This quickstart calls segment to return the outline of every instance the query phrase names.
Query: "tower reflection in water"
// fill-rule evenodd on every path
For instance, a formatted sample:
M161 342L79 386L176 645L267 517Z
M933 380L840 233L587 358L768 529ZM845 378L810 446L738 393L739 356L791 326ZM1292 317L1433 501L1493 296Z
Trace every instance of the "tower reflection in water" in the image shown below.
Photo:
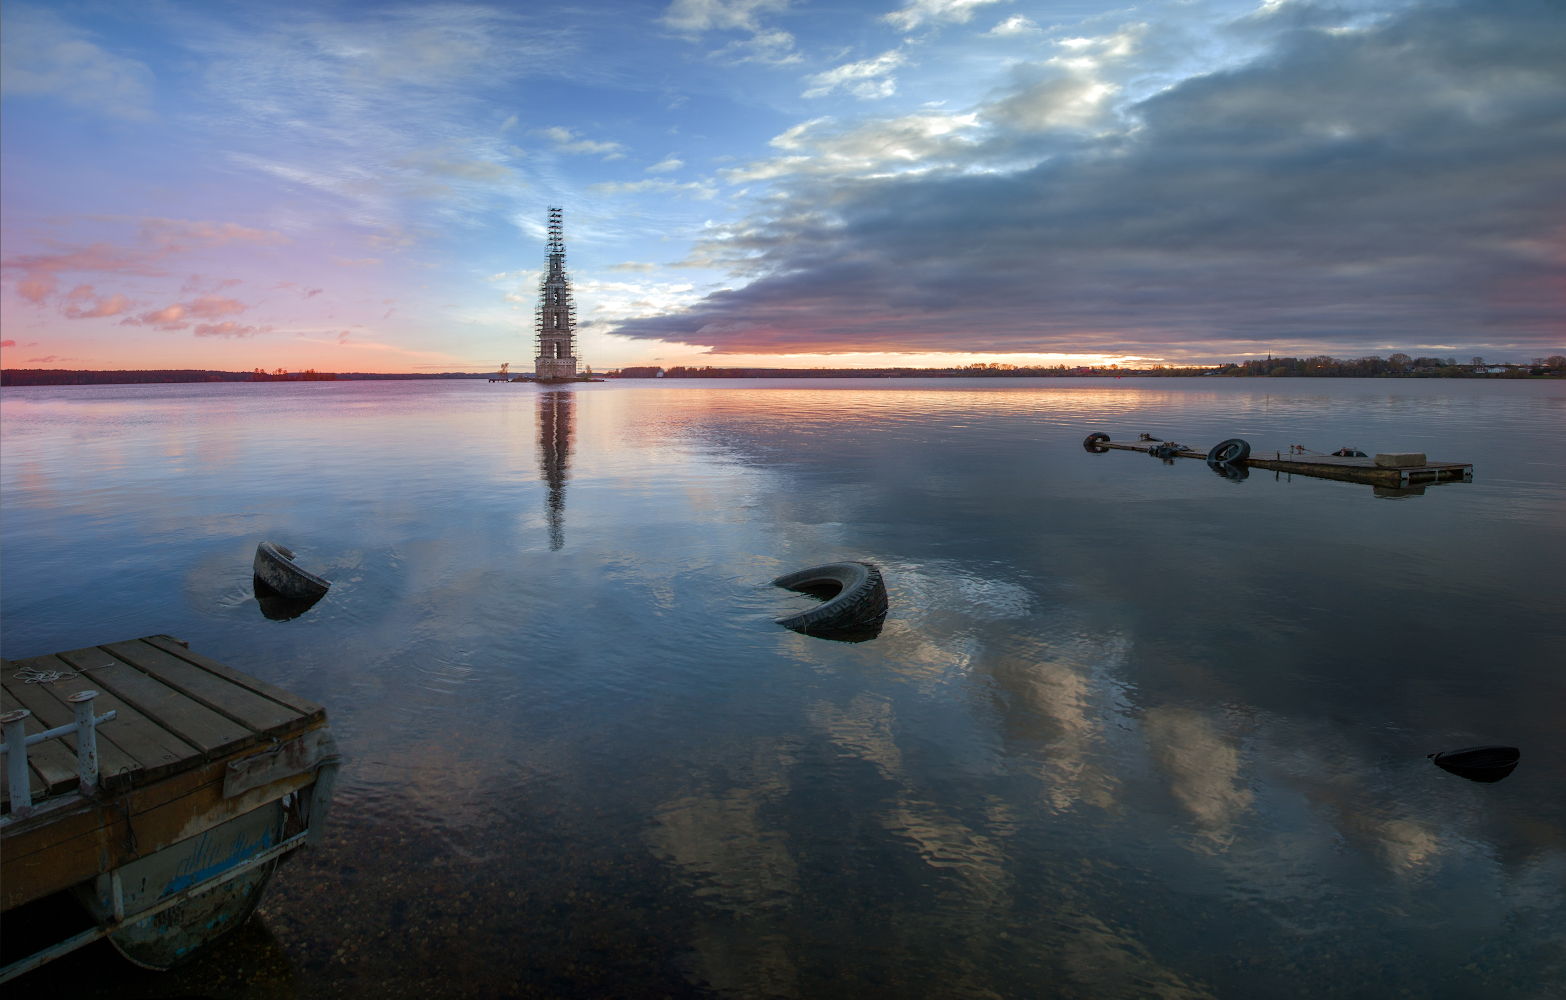
M568 474L572 433L572 391L551 390L540 393L539 400L540 474L548 485L546 505L551 551L558 551L564 544L565 485Z

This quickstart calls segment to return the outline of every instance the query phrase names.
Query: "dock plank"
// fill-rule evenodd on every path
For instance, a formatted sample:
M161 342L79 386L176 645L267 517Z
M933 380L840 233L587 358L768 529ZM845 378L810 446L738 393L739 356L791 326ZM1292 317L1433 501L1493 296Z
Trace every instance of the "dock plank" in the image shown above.
M46 729L71 724L75 719L75 707L64 700L70 694L90 688L90 679L84 676L50 684L25 684L8 674L4 679L4 686L12 696L39 719ZM100 783L111 788L132 781L143 772L142 762L118 746L112 737L126 727L120 726L118 717L96 727L96 744L98 749ZM18 668L43 670L70 670L69 666L51 655L15 661ZM73 755L77 752L77 738L71 735L60 738L59 742ZM104 705L101 696L94 699L93 708L96 715L103 715L108 709ZM69 685L65 691L55 690L61 684Z
M77 784L76 759L74 752L63 747L58 740L48 740L26 749L28 763L43 783L42 795L52 795L75 788ZM0 713L28 707L17 699L8 684L0 689ZM35 713L26 719L26 735L33 736L52 727L43 724ZM7 682L14 681L15 666L8 662L5 666ZM33 784L34 800L41 796L38 785Z
M136 759L144 770L132 779L136 781L154 780L178 768L183 760L201 758L202 751L182 741L178 736L158 725L100 684L95 689L100 692L94 703L99 715L112 709L117 712L117 719L98 728L100 734L112 727L113 739L119 748Z
M292 708L307 719L324 718L325 708L318 704L190 650L166 635L146 637L142 640L179 658L197 665L210 672L274 701Z
M91 669L94 683L136 709L138 713L204 755L234 744L255 743L255 735L251 730L196 702L169 686L98 648L90 647L56 654L77 669Z
M205 706L261 734L299 724L303 719L303 714L286 705L274 701L141 640L130 640L101 647L112 654Z

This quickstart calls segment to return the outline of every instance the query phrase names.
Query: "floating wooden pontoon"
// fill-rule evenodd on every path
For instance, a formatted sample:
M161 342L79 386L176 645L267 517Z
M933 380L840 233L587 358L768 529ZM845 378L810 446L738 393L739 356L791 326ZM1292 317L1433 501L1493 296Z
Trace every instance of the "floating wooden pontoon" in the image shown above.
M96 920L97 926L0 969L1 983L105 936L132 962L154 969L169 968L247 920L281 857L319 838L332 797L338 757L323 707L194 652L172 637L161 635L11 662L1 660L5 743L4 815L0 817L0 910L11 910L68 889Z
M1430 462L1415 466L1390 468L1377 465L1373 457L1363 455L1350 457L1329 455L1286 455L1280 452L1271 457L1253 452L1248 457L1229 464L1272 470L1288 474L1359 483L1397 489L1408 489L1435 483L1472 481L1472 463ZM1208 453L1183 446L1170 446L1162 442L1133 444L1116 442L1095 434L1083 443L1091 450L1121 450L1145 453L1155 452L1162 457L1208 460Z

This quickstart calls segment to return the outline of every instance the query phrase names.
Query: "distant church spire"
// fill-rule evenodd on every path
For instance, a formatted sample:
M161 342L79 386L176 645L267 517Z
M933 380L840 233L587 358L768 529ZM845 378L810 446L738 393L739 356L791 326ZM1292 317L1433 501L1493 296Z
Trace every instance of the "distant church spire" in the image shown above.
M563 208L549 206L547 267L540 289L541 299L536 311L535 328L537 339L537 354L535 360L535 376L540 379L576 379L578 372L574 328L575 313L570 280L566 270L562 220Z

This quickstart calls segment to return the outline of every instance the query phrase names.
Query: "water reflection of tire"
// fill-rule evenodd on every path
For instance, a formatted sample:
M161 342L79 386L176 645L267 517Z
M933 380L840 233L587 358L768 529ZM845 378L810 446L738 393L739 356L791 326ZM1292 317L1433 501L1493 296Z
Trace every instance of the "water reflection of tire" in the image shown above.
M1234 464L1243 462L1250 456L1251 448L1247 441L1240 439L1227 439L1214 446L1207 455L1208 464Z
M1209 467L1220 476L1232 482L1239 482L1248 479L1249 470L1247 466L1210 462Z
M1084 440L1083 445L1088 452L1096 454L1106 454L1109 449L1100 446L1097 442L1106 442L1112 439L1106 433L1096 432L1091 434Z
M777 620L777 624L805 634L862 641L877 634L889 608L885 584L879 569L872 564L861 562L846 562L812 567L772 580L774 586L793 591L822 594L835 593L821 605L802 613Z

